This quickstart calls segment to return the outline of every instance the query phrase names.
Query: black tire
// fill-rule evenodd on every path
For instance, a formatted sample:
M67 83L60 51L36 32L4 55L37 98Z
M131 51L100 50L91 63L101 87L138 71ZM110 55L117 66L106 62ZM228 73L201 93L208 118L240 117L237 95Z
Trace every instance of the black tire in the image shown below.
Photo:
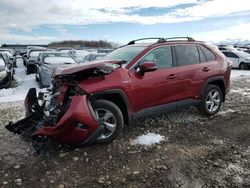
M239 69L242 70L246 70L247 69L247 65L243 62L241 62L239 66Z
M223 99L223 95L221 89L216 85L211 84L207 85L201 97L201 101L199 105L198 104L198 109L200 112L202 114L206 116L211 116L217 113L219 110L222 104ZM219 106L213 111L209 111L209 110L206 103L209 97L210 92L215 92L216 90L219 94L218 97L220 100L219 104L217 104L213 103L217 106ZM218 103L217 101L216 103Z
M114 115L116 123L116 126L114 131L109 137L105 138L97 138L96 142L99 143L104 144L112 142L115 139L120 135L123 129L124 125L124 121L122 113L118 106L112 102L108 101L109 100L104 100L100 99L93 102L92 106L96 114L98 109L104 109L110 112Z

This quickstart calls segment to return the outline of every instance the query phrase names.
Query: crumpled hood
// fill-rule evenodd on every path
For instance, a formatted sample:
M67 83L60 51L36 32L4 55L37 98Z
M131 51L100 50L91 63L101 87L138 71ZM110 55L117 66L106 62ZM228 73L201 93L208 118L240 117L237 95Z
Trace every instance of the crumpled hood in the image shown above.
M73 66L69 68L63 68L59 67L54 70L52 74L52 77L54 77L62 75L67 75L83 71L89 69L95 68L104 67L112 69L116 69L116 68L120 67L119 62L121 62L122 61L112 60L97 60L99 61L95 61L83 63L76 66Z

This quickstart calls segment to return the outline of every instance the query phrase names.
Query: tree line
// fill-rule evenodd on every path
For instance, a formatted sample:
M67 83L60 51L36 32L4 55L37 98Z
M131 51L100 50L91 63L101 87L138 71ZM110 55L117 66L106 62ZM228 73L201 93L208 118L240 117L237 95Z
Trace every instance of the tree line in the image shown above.
M66 41L52 42L48 44L48 47L54 48L59 47L67 47L78 48L76 47L83 48L85 47L90 48L115 48L119 46L119 44L117 43L107 41L103 40L68 40Z

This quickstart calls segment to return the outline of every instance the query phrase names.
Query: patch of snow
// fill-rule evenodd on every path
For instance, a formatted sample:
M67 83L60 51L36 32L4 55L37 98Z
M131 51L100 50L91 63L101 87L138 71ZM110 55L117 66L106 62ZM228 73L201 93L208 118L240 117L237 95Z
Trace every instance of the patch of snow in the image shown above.
M231 80L233 80L240 77L246 76L250 76L250 70L238 70L232 69L231 72L231 78L230 76Z
M133 140L131 140L131 144L134 145L145 145L147 146L159 143L164 140L164 136L159 135L159 134L152 133L148 133L137 137Z
M23 63L22 59L17 59L17 63L18 67L15 70L15 74L14 76L17 82L17 87L13 88L3 89L0 90L0 103L18 101L24 101L25 98L29 89L32 88L36 88L39 92L39 88L37 83L35 80L35 76L34 74L26 75L26 68L23 64Z
M250 89L245 87L243 88L239 88L230 90L230 92L239 94L246 97L250 97Z
M236 110L229 109L224 111L223 110L218 112L217 114L220 115L225 115L229 113L234 113L235 111Z

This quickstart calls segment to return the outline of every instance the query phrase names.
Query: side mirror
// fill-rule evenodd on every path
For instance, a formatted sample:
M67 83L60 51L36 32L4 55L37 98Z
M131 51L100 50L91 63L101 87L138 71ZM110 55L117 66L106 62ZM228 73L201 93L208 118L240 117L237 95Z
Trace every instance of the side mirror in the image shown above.
M140 65L139 66L137 71L142 77L145 73L146 72L151 72L157 70L157 66L155 62L145 62Z

